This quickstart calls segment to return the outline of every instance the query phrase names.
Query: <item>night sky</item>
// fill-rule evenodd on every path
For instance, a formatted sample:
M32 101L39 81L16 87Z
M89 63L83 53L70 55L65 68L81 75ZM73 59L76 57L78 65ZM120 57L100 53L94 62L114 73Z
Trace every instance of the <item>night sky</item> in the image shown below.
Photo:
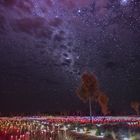
M82 103L76 95L76 89L80 83L81 74L85 71L90 71L95 73L100 84L100 88L106 93L109 98L109 108L114 112L131 112L130 106L130 102L135 100L140 102L140 4L139 0L0 0L0 112L42 112L65 111L74 111L78 110L85 111L84 109L87 105Z

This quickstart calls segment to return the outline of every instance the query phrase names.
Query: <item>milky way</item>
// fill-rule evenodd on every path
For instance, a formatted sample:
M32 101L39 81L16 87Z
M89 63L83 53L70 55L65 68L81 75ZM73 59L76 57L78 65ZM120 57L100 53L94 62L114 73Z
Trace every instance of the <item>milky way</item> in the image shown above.
M8 101L12 111L19 103L23 111L26 105L31 111L35 108L40 111L45 111L57 105L56 110L71 108L77 109L82 104L75 95L75 90L80 80L80 75L87 70L92 71L97 75L101 88L106 91L110 99L110 106L115 110L125 110L132 100L140 100L140 97L138 93L140 90L139 86L140 78L139 70L140 50L140 2L136 0L76 0L23 0L2 0L0 3L0 53L1 57L0 62L0 82L1 86L0 91L1 97L0 101L2 106L6 106L4 102ZM63 107L66 103L70 103L67 107ZM36 107L31 107L32 103ZM61 101L65 99L65 103ZM115 105L119 102L120 105Z

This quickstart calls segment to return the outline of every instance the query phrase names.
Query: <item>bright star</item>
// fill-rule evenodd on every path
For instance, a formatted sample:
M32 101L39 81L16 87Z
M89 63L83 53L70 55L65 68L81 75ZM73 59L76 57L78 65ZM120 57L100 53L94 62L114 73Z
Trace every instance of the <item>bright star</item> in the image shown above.
M128 2L128 0L122 0L120 1L121 5L126 5Z
M79 8L78 13L81 13L81 10Z

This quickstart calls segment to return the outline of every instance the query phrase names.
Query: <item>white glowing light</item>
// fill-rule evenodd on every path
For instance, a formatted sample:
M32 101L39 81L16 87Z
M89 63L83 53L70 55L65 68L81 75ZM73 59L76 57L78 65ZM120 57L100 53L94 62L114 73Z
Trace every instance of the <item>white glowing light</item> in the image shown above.
M95 124L99 127L102 125L100 124Z
M81 13L81 10L79 8L78 13Z
M128 140L130 139L126 137L122 140Z
M78 129L78 127L75 127L76 132Z
M68 124L67 127L70 127L72 125Z
M90 130L89 136L90 135L91 135L95 136L96 134L96 130Z
M80 128L79 133L84 133L84 131L85 130L81 129Z
M122 0L120 1L121 5L125 5L128 4L128 0Z
M122 0L122 2L127 3L128 0Z

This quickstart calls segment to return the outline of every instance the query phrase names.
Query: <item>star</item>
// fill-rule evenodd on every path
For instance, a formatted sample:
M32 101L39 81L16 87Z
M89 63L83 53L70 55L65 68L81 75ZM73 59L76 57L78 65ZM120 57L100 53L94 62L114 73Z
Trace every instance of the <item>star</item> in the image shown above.
M121 5L127 5L128 4L128 0L122 0L120 1Z
M81 10L80 9L76 12L81 13Z

